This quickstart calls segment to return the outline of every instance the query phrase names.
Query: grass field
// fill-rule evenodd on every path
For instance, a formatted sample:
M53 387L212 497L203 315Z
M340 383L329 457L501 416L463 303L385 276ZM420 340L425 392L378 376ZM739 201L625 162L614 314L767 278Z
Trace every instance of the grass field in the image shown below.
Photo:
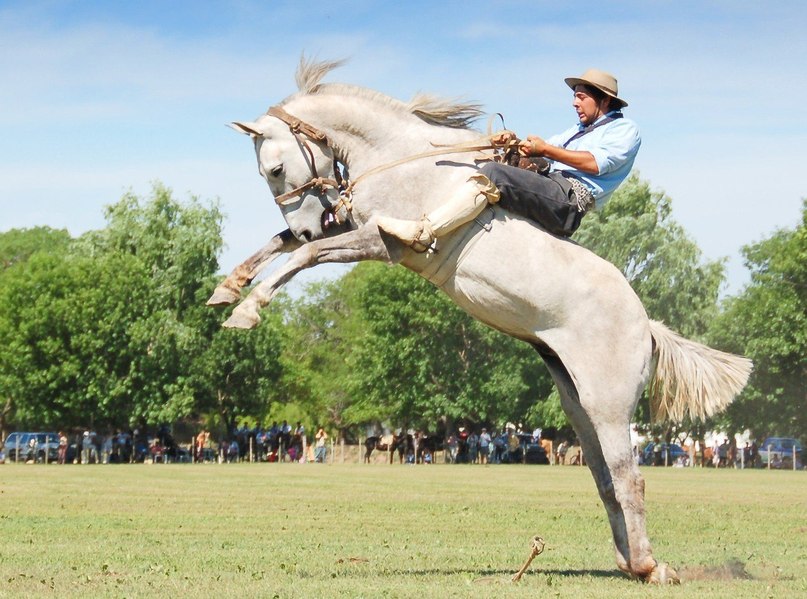
M647 484L648 529L657 557L678 567L684 581L680 587L653 588L628 579L616 571L608 523L587 468L524 466L451 466L248 464L240 465L0 466L0 597L60 596L65 597L615 597L807 597L807 472L788 472L644 468ZM517 585L508 581L529 554L529 542L534 533L542 535L548 546Z

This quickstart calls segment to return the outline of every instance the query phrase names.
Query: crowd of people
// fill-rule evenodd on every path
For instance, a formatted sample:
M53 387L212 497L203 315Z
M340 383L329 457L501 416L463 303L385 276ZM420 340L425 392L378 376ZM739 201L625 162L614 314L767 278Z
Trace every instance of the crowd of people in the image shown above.
M139 430L120 430L104 435L90 429L67 434L63 432L31 434L25 446L5 448L5 456L13 455L13 462L46 461L62 464L164 463L181 462L327 462L332 446L327 432L320 425L311 436L300 421L293 425L284 420L267 427L250 427L243 425L216 441L208 430L201 430L184 446L176 442L169 426L163 426L151 432ZM543 435L540 427L528 432L521 427L509 423L500 430L486 427L461 426L454 432L444 435L399 430L385 435L371 435L363 440L365 462L370 462L371 455L386 452L381 461L417 464L427 464L439 461L451 464L551 463L561 465L585 465L585 459L579 442L560 438L550 440ZM684 446L655 440L634 449L636 462L641 465L751 468L764 466L757 443L752 440L740 447L732 437L712 444L696 443ZM782 467L777 461L783 459L781 453L771 452L771 468Z
M299 422L293 428L286 420L265 429L242 426L214 443L210 431L202 430L194 436L191 443L184 446L177 442L168 426L162 426L152 432L139 429L114 431L107 434L101 434L92 429L80 430L70 434L64 432L35 434L21 447L4 448L0 457L13 456L13 462L54 462L60 464L88 464L202 462L279 461L307 459L324 463L327 453L327 434L321 426L314 436L314 444L308 456L305 427Z

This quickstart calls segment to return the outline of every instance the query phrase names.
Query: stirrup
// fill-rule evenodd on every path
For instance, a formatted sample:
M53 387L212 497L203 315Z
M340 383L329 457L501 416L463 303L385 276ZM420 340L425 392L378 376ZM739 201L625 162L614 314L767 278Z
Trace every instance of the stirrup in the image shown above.
M435 242L436 238L428 218L424 215L419 222L419 228L415 236L415 240L410 243L408 247L417 253L424 253L431 249ZM427 232L428 236L428 241L420 241L419 239L424 232Z

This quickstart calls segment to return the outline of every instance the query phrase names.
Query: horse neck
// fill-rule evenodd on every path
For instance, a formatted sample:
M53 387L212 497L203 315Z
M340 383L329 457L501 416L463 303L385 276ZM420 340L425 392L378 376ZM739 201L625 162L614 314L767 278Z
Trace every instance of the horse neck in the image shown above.
M415 115L396 107L391 100L388 104L379 98L331 94L302 95L288 103L285 107L288 112L325 132L337 158L346 164L355 173L435 148L430 144L450 144L469 139L479 134L471 131L438 126L427 123Z

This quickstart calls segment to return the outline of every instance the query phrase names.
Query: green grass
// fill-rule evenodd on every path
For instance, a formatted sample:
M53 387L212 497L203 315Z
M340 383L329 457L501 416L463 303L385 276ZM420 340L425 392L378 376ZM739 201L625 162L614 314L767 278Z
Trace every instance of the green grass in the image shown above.
M0 596L119 597L616 597L807 597L807 472L787 472L644 468L647 484L648 527L656 557L677 566L685 581L680 587L654 588L630 580L616 571L609 526L587 469L572 467L496 466L451 466L248 464L240 465L0 466ZM508 581L527 557L530 537L540 533L548 545L518 585Z

